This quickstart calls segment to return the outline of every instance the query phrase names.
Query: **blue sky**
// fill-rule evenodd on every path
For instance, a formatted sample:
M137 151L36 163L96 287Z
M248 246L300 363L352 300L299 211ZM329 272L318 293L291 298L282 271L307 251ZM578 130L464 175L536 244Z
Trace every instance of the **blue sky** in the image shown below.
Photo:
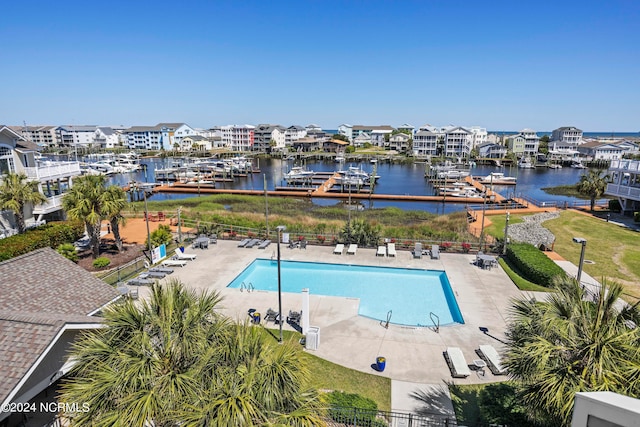
M44 124L153 125L159 122L184 122L196 127L243 123L316 124L331 130L342 124L478 125L493 130L518 130L527 127L542 131L570 125L589 131L640 131L640 2L634 0L586 1L467 1L445 0L399 1L162 1L58 2L25 0L4 5L0 29L1 46L0 83L4 97L0 105L0 124Z

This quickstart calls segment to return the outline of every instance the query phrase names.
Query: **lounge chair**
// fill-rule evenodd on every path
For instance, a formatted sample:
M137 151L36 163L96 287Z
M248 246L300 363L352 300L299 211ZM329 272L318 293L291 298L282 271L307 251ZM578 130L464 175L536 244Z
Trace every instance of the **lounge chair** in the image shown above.
M239 242L237 246L240 247L244 247L253 239L246 238Z
M166 267L156 266L158 267L152 267L148 268L148 271L151 272L163 273L166 275L170 274L174 272L174 269Z
M301 312L293 311L290 310L286 320L288 324L299 324L301 320Z
M217 244L217 234L213 234L209 236L209 243L213 244Z
M358 245L356 244L350 244L347 250L347 255L355 255L357 251Z
M132 286L140 286L151 285L155 283L155 281L150 279L142 278L134 278L136 279L132 279L127 282L127 285Z
M124 296L133 299L138 299L139 295L138 288L129 288L129 287L125 285L121 285L117 287L117 290Z
M379 246L378 246L376 254L376 256L386 256L386 250L385 246L381 246L383 245Z
M187 263L187 262L183 260L178 260L170 259L162 262L163 267L164 266L171 267L184 267Z
M342 254L344 250L344 244L337 244L333 251L334 254L337 254L342 255Z
M444 353L445 358L450 369L453 377L461 378L465 378L471 374L471 372L462 352L459 347L448 347Z
M145 279L149 278L154 279L160 279L164 278L167 274L163 272L147 270L147 272L140 274L139 278L140 277Z
M299 248L301 249L305 249L306 251L307 242L306 240L302 240L301 242L300 240L300 244Z
M439 245L437 245L433 244L431 250L431 259L438 259L440 258L439 249Z
M198 256L195 254L191 254L182 252L179 248L175 248L175 255L176 259L181 260L194 260Z
M269 308L266 313L264 317L265 324L266 323L272 320L275 324L279 322L279 313Z
M267 240L269 239L263 241L258 245L258 249L264 249L271 244L271 240Z
M416 242L415 245L413 253L413 257L416 258L422 258L423 251L421 242Z
M388 243L387 246L387 255L390 257L395 257L396 255L395 243Z
M494 375L501 375L506 374L507 370L501 363L501 358L499 354L495 348L491 345L480 345L477 353L486 361L489 368Z
M261 240L259 239L254 239L256 238L252 239L244 246L247 248L252 248L257 245L261 243Z

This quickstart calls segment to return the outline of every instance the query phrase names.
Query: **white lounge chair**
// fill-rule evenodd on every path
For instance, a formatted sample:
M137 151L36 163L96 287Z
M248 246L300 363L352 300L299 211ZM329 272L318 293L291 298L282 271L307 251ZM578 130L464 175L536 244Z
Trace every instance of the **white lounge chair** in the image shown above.
M179 248L175 248L175 255L176 259L181 260L195 260L197 256L196 254L191 254L182 252Z
M376 256L386 256L386 250L385 246L378 246L376 254Z
M334 254L337 254L342 255L342 254L344 250L344 244L337 244L333 251Z
M177 260L169 259L162 262L162 265L168 267L184 267L187 263L186 261L182 260Z
M481 357L486 361L489 368L493 374L497 375L501 375L506 374L507 370L501 363L501 358L499 354L495 348L491 345L480 345L478 352Z
M431 250L431 259L438 259L440 258L439 249L439 245L437 245L433 244Z
M390 257L395 257L396 255L395 243L388 243L387 246L387 255Z
M462 352L459 347L448 347L445 352L444 355L453 377L465 378L471 374L471 372Z
M356 244L350 244L347 250L347 255L355 255L357 251L358 245Z

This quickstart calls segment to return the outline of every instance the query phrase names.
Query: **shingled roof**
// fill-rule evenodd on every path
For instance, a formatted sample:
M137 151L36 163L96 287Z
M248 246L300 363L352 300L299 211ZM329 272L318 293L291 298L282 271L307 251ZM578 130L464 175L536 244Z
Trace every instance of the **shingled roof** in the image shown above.
M4 375L0 382L0 402L5 403L20 387L33 368L39 364L42 358L64 330L94 327L101 322L101 318L89 316L120 296L118 291L50 248L44 248L0 263L0 300L3 304L0 310L0 364Z
M118 291L50 248L43 248L0 263L0 300L5 308L10 308L16 311L82 315L89 315L119 296Z

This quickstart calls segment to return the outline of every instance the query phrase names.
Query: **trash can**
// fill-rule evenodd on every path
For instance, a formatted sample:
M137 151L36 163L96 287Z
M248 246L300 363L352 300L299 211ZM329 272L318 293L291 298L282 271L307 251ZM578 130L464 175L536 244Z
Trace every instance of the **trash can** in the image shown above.
M256 324L260 324L261 316L262 315L258 312L254 312L252 315L253 319L253 323Z
M184 253L184 246L181 246L179 247L180 251Z
M384 370L386 366L386 358L384 357L377 357L376 359L376 363L377 371L381 372L384 371Z
M320 338L320 327L314 327L310 326L307 332L305 342L305 348L309 350L317 350L319 346Z

